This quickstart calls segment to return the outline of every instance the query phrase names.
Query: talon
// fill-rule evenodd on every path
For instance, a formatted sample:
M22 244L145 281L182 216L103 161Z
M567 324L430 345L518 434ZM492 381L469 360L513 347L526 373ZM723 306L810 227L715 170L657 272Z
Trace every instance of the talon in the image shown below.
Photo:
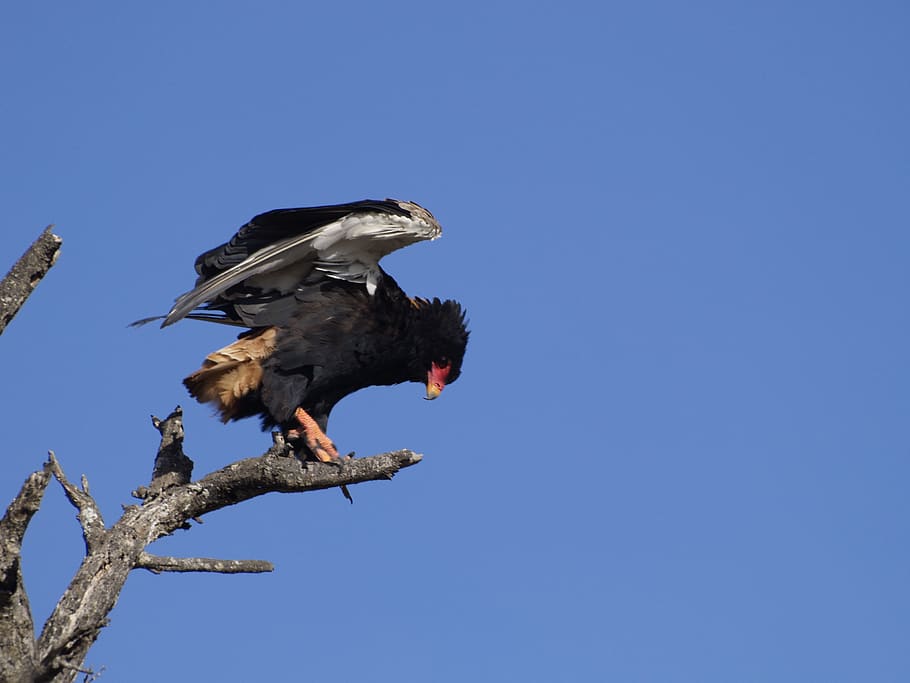
M317 454L317 458L320 463L332 466L333 467L342 467L344 462L343 458L336 458L322 459L327 454L323 451L322 455Z
M310 447L313 453L319 461L329 464L336 464L338 458L333 458L326 450L318 446L314 447L316 448Z
M287 438L303 438L306 445L318 461L338 467L342 466L344 461L352 459L354 455L353 451L342 458L334 445L312 417L302 408L298 408L294 415L303 430L291 429L287 431ZM344 496L352 504L353 499L346 485L341 485L340 488Z
M292 429L288 432L289 437L296 432L297 438L302 436L307 446L316 458L322 462L330 462L337 461L340 457L337 450L332 442L308 413L299 407L295 412L295 417L300 424L302 431L301 436L300 430Z

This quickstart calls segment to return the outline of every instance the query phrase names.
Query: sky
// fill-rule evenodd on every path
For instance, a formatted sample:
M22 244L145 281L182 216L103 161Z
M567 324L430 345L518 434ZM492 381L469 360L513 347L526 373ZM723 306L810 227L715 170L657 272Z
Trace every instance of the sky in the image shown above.
M5 271L49 222L63 239L61 258L0 339L3 397L0 503L4 507L52 448L71 479L85 473L109 525L149 476L159 436L148 418L184 406L186 444L199 476L267 449L271 439L251 420L225 426L185 394L180 380L235 334L228 328L188 320L165 330L126 324L164 311L193 284L195 255L226 240L252 216L267 209L390 197L420 202L442 222L444 238L394 253L382 262L409 294L457 299L466 307L472 332L461 378L430 404L417 384L367 389L346 399L333 411L329 433L341 449L363 456L406 447L426 455L389 482L352 486L353 506L335 490L297 495L272 494L210 515L201 524L151 545L156 554L271 560L273 574L244 576L133 573L86 663L112 681L208 680L433 681L910 681L909 310L910 7L904 2L493 2L179 3L8 3L0 12L0 197L4 211L0 271ZM37 623L43 623L77 567L84 550L74 511L53 483L25 541L23 569Z

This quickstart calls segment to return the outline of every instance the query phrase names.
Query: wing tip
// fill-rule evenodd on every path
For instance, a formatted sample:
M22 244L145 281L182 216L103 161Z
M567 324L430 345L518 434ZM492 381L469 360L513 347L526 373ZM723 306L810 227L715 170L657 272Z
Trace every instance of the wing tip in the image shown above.
M144 326L152 322L165 319L165 316L153 316L134 321L128 324L127 327L136 328ZM163 328L166 323L163 323L162 326Z

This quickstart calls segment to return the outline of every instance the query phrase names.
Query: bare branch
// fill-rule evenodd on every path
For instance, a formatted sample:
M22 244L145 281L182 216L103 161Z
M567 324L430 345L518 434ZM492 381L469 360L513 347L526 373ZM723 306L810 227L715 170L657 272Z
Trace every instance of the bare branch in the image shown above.
M163 421L152 415L153 426L161 433L161 441L155 461L149 495L155 495L166 488L176 485L188 483L191 479L194 462L185 455L182 449L184 434L182 422L182 408L178 405L173 412Z
M25 481L19 493L9 506L4 516L0 521L0 559L10 554L18 554L27 527L32 517L39 508L52 472L52 464L50 458L42 470L32 473Z
M17 313L40 281L55 263L63 240L51 232L53 227L51 224L26 251L0 283L0 334Z
M68 481L59 464L53 451L49 451L49 465L54 476L61 485L69 501L80 511L77 517L83 530L83 534L88 552L103 539L105 531L104 522L99 508L95 500L88 492L88 482L84 475L82 476L83 490Z
M419 463L423 456L408 450L399 450L365 458L344 460L338 463L302 462L294 458L283 458L266 455L238 461L174 492L173 497L179 500L177 507L181 513L181 522L269 492L295 493L318 490L377 480L390 480L400 469ZM167 503L172 506L177 502L169 497Z
M373 480L388 480L400 469L417 463L423 457L406 449L361 459L345 459L338 463L303 462L296 458L281 436L276 434L272 447L261 456L238 461L195 482L154 487L158 477L152 481L153 490L142 488L143 505L126 506L121 519L100 537L100 542L90 544L86 557L41 633L36 650L41 680L72 680L62 666L79 666L107 620L107 615L116 603L128 575L135 568L145 568L151 571L197 571L231 573L272 571L272 564L263 561L157 557L144 551L151 542L180 528L186 528L191 519L269 492L300 492L331 488ZM176 463L182 456L182 415L178 409L162 421L154 421L163 438L156 464L162 460L161 450L172 449L168 457L177 454ZM64 489L77 506L94 502L85 490L80 491L67 482ZM158 471L175 472L163 465Z
M24 586L20 563L22 541L30 520L39 508L51 476L51 467L48 461L43 469L30 475L0 521L0 680L30 679L36 672L34 626L27 594Z
M274 566L271 562L260 560L225 560L209 558L180 558L154 555L142 552L136 564L136 568L146 569L154 573L167 572L206 572L232 574L237 573L259 573L270 572L274 570Z

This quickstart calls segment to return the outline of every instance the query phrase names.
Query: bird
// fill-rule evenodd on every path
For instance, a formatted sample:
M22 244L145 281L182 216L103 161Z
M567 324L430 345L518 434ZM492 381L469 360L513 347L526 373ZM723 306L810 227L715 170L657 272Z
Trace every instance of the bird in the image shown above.
M228 241L199 255L194 264L198 276L193 289L179 296L166 316L141 320L135 325L162 319L162 329L186 318L245 328L233 342L207 355L201 367L182 381L195 400L212 405L224 423L259 415L263 430L278 427L308 458L330 463L340 459L338 449L326 433L330 412L342 398L369 386L417 382L425 385L425 398L432 400L459 378L469 335L464 308L457 301L408 296L378 262L389 253L419 241L437 239L443 230L431 212L413 202L389 199L310 207L275 209L255 216Z

